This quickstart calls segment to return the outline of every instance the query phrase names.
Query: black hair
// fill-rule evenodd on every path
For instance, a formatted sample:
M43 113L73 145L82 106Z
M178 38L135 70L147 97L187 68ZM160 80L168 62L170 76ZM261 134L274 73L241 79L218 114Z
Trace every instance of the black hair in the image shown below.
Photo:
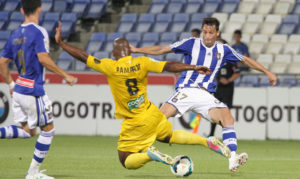
M201 31L197 28L194 29L193 28L191 32L194 32L200 35L201 32L199 32Z
M234 33L235 34L242 36L242 34L241 30L235 30Z
M35 13L38 7L41 7L41 0L23 0L21 1L22 3L22 7L24 11L24 13L27 17L28 16Z
M217 31L219 31L219 27L220 23L218 19L213 17L206 17L208 18L204 18L202 21L202 29L204 25L208 25L211 26L215 25Z

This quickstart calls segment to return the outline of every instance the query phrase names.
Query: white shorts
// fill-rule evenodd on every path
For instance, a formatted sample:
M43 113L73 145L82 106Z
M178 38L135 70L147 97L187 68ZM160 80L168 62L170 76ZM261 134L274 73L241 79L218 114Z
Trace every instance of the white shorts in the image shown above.
M14 92L13 94L13 98L12 107L14 115L14 120L16 123L20 123L27 122L30 129L33 129L39 126L44 126L48 124L53 122L52 104L47 95L34 97L36 96L25 95L18 93Z
M200 88L180 88L171 96L167 102L168 103L172 105L178 110L179 114L176 115L176 117L180 117L182 115L186 112L191 111L196 113L200 115L208 120L212 121L209 115L209 110L213 108L228 108L225 104L221 102L217 99L211 94L205 90Z

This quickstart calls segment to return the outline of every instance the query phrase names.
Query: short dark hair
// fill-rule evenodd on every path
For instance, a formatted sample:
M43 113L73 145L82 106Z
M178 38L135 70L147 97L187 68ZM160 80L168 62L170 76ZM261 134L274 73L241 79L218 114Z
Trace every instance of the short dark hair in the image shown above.
M35 13L38 7L41 7L41 0L22 0L22 7L24 11L24 13L27 17L28 16Z
M194 32L200 35L201 32L199 32L201 31L197 28L194 29L193 28L191 32Z
M219 31L219 27L220 23L218 19L213 17L206 17L208 18L204 18L202 21L202 29L204 25L208 25L211 26L215 25L217 31Z
M225 40L221 38L216 40L224 44L228 44L229 43Z
M234 33L235 34L242 36L242 31L240 30L235 30Z

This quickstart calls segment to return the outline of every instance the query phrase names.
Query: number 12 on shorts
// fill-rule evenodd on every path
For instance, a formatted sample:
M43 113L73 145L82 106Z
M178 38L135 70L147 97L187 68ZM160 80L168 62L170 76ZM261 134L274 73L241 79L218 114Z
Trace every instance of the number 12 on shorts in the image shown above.
M179 100L182 100L188 97L189 96L184 93L178 92L177 92L173 98L170 100L175 103Z

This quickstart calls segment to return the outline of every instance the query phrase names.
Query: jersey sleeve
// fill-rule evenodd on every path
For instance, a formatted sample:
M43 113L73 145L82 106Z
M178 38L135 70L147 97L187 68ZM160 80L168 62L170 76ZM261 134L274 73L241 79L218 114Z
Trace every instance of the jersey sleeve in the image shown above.
M87 60L87 67L89 67L99 72L103 73L107 75L111 73L113 71L112 67L113 69L113 60L111 59L106 58L102 59L99 59L95 57L90 55Z
M180 41L174 43L170 45L171 48L174 53L179 54L191 54L192 52L193 45L195 40L194 38L187 38L189 39L184 39Z
M225 44L224 47L224 58L226 61L227 62L234 64L237 62L242 61L244 57L244 56L237 52L231 47Z
M244 44L245 52L246 55L251 56L249 55L248 46L246 44Z
M49 53L49 37L47 32L44 28L40 28L37 34L36 33L35 42L35 50L36 54L44 52Z
M164 67L166 63L166 61L158 61L154 59L147 57L143 57L143 61L146 69L147 69L148 72L161 73L163 72Z
M13 59L13 55L12 48L11 40L9 39L6 44L1 54L1 57L12 59Z

